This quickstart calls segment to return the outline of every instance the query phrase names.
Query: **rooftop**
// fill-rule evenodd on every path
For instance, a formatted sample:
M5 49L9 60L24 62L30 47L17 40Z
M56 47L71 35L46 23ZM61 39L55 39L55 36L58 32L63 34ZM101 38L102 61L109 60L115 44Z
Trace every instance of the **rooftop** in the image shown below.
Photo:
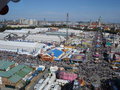
M13 83L16 83L23 78L32 71L33 71L33 69L27 66L23 65L18 65L14 67L7 71L0 71L0 77L1 77L9 78L7 79ZM4 69L5 68L9 67L11 65L16 64L14 62L4 61L0 61L0 68Z
M48 54L50 54L48 55L54 54L54 57L58 57L57 58L64 53L63 52L63 51L56 49L52 49L54 50L50 50Z
M19 71L15 74L9 78L10 81L14 83L18 82L20 80L26 76L26 75L32 71L32 68L26 67L26 66L21 70Z
M23 53L29 54L32 55L30 54L35 55L41 50L41 47L42 49L44 45L45 47L45 44L34 42L29 42L25 41L27 42L19 41L8 41L0 40L0 50L4 51L8 51L17 52L22 54Z
M10 66L16 63L14 62L4 61L0 61L0 70L5 70Z
M14 67L11 69L5 72L4 71L0 71L0 77L9 77L13 75L17 72L24 68L26 66L22 65L16 65L18 66Z

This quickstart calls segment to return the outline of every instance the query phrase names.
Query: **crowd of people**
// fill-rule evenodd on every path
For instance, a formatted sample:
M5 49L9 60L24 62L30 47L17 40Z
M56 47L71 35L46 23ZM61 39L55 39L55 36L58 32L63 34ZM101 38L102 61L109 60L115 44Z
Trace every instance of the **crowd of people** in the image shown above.
M109 88L112 87L112 83L110 87L108 84L108 87L105 87L105 82L109 80L111 80L115 78L119 78L118 79L120 78L118 74L115 73L111 67L109 61L109 53L111 49L111 47L107 47L106 45L106 41L101 32L96 32L95 37L94 36L91 50L92 55L91 53L90 57L91 59L84 63L81 63L79 67L79 76L85 80L87 85L89 85L93 86L98 89L111 90L113 90ZM113 54L113 58L110 59L114 60L115 56ZM106 53L108 55L103 55ZM119 86L116 88L119 88L120 90ZM115 86L114 83L113 85Z
M92 45L92 46L93 47L89 48L89 52L86 51L82 52L86 54L86 61L82 63L79 64L78 69L76 73L78 74L79 78L83 78L85 81L87 86L88 85L92 85L98 87L102 85L104 86L103 83L103 81L110 79L117 78L119 78L119 75L114 72L111 68L110 65L109 60L115 60L116 58L115 54L114 53L111 59L110 56L109 52L111 52L112 47L110 46L106 46L106 40L103 36L101 32L96 32L93 38ZM30 55L21 54L15 53L17 52L0 51L0 60L7 60L16 62L20 64L23 64L31 66L41 65L45 65L47 67L52 66L65 67L63 66L69 67L71 63L70 61L67 61L67 63L64 61L52 62L48 62L40 60L40 58L38 57L34 57Z
M7 60L12 61L13 61L19 64L23 64L31 66L45 65L46 66L57 66L61 67L65 66L69 66L70 62L68 61L66 64L64 61L56 62L48 62L40 60L40 58L38 57L34 57L30 55L23 54L19 54L15 52L1 51L0 52L0 60L4 60L9 61Z

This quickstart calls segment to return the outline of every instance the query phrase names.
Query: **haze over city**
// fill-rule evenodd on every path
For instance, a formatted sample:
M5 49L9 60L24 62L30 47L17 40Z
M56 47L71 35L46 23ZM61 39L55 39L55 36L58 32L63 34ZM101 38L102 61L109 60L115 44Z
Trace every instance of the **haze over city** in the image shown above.
M50 21L64 21L66 17L66 13L69 13L70 15L70 21L87 21L92 20L94 21L98 19L100 15L101 16L102 16L104 22L112 22L119 23L120 21L120 11L119 13L120 8L119 6L120 0L35 0L21 0L21 2L17 3L18 4L11 2L9 3L10 11L7 15L3 16L0 16L0 19L11 19L26 18L30 19L30 18L39 20L43 20L45 18Z

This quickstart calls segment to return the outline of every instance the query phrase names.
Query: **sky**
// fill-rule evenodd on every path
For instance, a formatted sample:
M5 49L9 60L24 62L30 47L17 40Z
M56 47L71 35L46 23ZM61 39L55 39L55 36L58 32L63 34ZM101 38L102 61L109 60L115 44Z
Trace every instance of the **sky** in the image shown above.
M22 0L18 3L15 3L11 2L8 4L10 9L8 14L4 16L0 16L0 19L17 19L21 18L32 19L44 20L44 17L46 20L53 21L65 21L66 17L66 13L69 13L70 19L70 21L88 21L90 20L95 21L101 16L103 21L106 22L120 22L120 0Z

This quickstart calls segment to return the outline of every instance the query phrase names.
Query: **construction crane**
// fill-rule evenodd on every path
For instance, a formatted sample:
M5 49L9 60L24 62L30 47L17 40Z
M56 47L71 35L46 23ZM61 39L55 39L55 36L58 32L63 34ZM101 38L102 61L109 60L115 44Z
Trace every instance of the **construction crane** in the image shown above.
M19 0L0 0L0 15L4 15L8 13L9 9L9 6L7 5L10 1L15 2L15 3L21 1Z

